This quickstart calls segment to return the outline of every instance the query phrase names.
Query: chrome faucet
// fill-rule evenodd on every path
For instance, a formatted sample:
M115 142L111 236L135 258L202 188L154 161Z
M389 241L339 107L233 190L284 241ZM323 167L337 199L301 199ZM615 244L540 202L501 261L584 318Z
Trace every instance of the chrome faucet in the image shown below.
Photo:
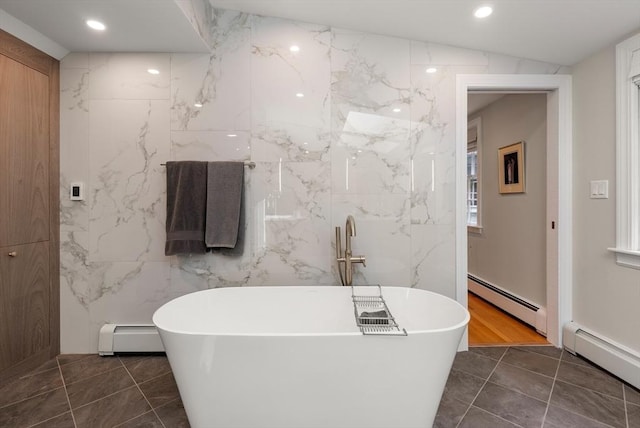
M356 236L356 230L355 221L352 215L348 215L345 227L345 248L344 255L342 255L341 240L341 231L340 226L336 227L336 257L338 264L338 269L341 281L343 286L351 286L353 278L353 263L361 263L366 267L365 256L353 256L351 246L351 238ZM344 275L342 266L344 263Z

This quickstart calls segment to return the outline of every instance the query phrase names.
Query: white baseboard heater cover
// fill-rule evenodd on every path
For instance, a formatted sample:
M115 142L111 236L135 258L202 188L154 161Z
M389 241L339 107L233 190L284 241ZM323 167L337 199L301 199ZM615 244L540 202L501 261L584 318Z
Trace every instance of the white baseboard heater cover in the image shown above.
M572 353L583 357L622 379L635 387L640 389L640 354L629 349L607 338L587 330L582 326L574 322L568 322L563 329L563 345L565 349Z
M102 356L109 356L118 353L149 353L164 352L164 348L157 330L154 325L138 324L105 324L100 330L99 334L98 353Z
M508 313L535 328L541 334L546 336L547 330L547 316L546 309L535 304L502 288L488 282L468 273L468 290L479 296Z

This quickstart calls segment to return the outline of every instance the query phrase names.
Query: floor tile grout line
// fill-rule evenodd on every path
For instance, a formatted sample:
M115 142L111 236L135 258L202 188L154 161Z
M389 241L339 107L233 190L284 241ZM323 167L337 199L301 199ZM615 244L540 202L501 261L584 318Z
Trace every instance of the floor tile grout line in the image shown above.
M71 361L64 364L61 364L57 359L59 357L64 355L66 354L61 354L56 357L56 359L56 360L60 369L63 367L67 367L71 365L76 364L80 362L88 359L93 356L98 355L96 354L83 354L83 357L76 360Z
M507 352L510 347L506 347L501 357L497 361L493 369L486 378L483 383L474 397L471 401L467 409L460 420L456 426L458 428L466 416L473 405L473 404L479 395L482 391L497 367L505 356ZM492 360L495 361L497 360Z
M532 354L538 357L542 357L543 358L552 360L558 363L562 362L561 361L561 359L538 353L530 351L523 350L516 347L512 348L516 351L518 351L523 352L528 354Z
M73 410L72 406L71 405L69 395L67 389L65 380L62 371L61 366L59 362L57 357L56 356L56 361L64 390L67 401L69 407L69 411L71 415L73 423L75 428L77 428L77 424Z
M572 363L566 360L561 359L557 359L559 363L557 368L556 373L553 377L549 376L543 374L523 367L517 366L506 361L504 363L517 368L546 377L552 379L556 380L559 371L560 365L564 362L577 366L587 367L580 364ZM595 392L601 395L619 400L622 400L622 398L612 395L600 390L598 390L580 385L577 384L565 379L557 379L558 381L590 391ZM604 370L591 367L593 369L619 382L623 385L625 383L610 373ZM563 354L565 352L563 349Z
M159 378L168 374L172 374L172 373L171 369L167 370L167 371L153 377L146 379L142 380L144 381L139 382L135 379L127 367L125 365L125 367L134 381L135 382L141 384L146 383Z
M597 390L587 387L579 385L576 384L563 379L557 379L558 382L564 383L583 390L597 394L604 397L613 399L619 401L624 401L624 399L619 397L614 396L602 391Z
M490 381L489 379L493 373L493 371L486 380L486 383L491 383L494 385L516 392L524 396L535 400L543 403L546 401L534 396L533 396L521 391L518 391L510 387L493 382ZM550 376L549 376L521 367L511 364L505 361L499 361L499 363L505 364L511 367L523 370L529 373L535 374L552 380L555 378ZM476 376L463 370L460 370L465 373L479 378L479 376ZM497 364L494 370L497 369ZM483 383L483 388L485 385Z
M121 360L117 359L119 360L121 366L117 367L110 368L91 375L91 376L84 377L69 383L69 385L72 385L95 377L112 371L124 366L124 365ZM103 358L105 357L100 357Z
M140 387L140 386L131 373L119 356L118 358L133 381L135 385L149 406L150 406L151 410L160 422L163 428L167 428L162 420L157 413L155 408L150 402Z
M567 412L598 423L606 426L613 427L607 423L590 417L586 415L577 413L569 409L560 406L556 406L559 408ZM554 388L556 383L557 373L555 378L554 376L554 381L550 393L548 402L543 421L543 427L551 404L550 403ZM558 379L559 382L566 383L573 386L590 391L599 393L598 391L592 390L588 388L580 387L579 385L575 385L571 383L563 381ZM617 397L609 396L608 397L615 398ZM562 353L566 352L564 349ZM557 372L559 372L559 365ZM601 393L599 394L606 395ZM625 414L626 416L626 409Z
M626 425L627 428L630 428L629 415L629 414L626 397L626 391L623 383L622 387L622 391L624 408L625 417Z
M52 392L58 389L62 388L62 386L57 386L59 387L36 393L38 394L28 396L28 397L21 398L16 401L14 401L2 406L0 406L0 410L2 410L8 407L16 405L25 402L25 401L33 399Z
M75 384L86 381L90 379L92 379L98 376L104 375L108 373L119 369L123 367L116 367L98 373L69 383L69 386L75 385Z
M559 361L562 359L559 357L557 358L546 354L526 349L528 347L514 346L513 347L514 349L525 352L544 357ZM552 345L548 347L553 347Z
M107 398L111 397L128 389L132 389L135 385L131 385L129 386L101 397L92 401L88 402L76 407L76 408L71 410L77 410L85 407Z
M618 377L614 374L600 367L593 365L587 365L576 363L566 360L561 360L561 364L563 362L575 366L579 367L583 367L601 374L605 375L621 384L623 386L627 383ZM571 382L566 382L569 383Z
M113 428L117 428L122 426L140 417L141 417L150 413L154 413L154 414L160 422L163 428L167 428L166 427L162 421L154 411L153 408L139 415L137 415L114 426Z
M550 404L553 393L556 383L557 377L559 372L562 359L560 358L558 361L554 377L553 378L552 384L547 401L547 403L544 414L542 419L542 423L541 427L544 427L550 406ZM563 350L562 349L561 358L565 351Z
M526 372L542 376L548 379L554 379L554 376L549 376L524 367L518 366L513 364L506 361L502 361L503 363L508 365L511 367L513 367L526 371Z
M471 405L470 408L475 408L483 412L491 415L516 427L520 428L524 428L523 426L512 421L506 419L487 410L477 406Z
M611 428L615 428L614 426L609 424L610 423L603 422L599 420L595 419L592 418L583 414L577 413L573 411L560 406L556 406L556 407L573 415L575 415L587 420L591 421L603 426Z
M587 360L585 360L588 364L577 363L564 359L560 362L564 362L574 366L583 367L593 370L602 374L618 382L622 385L623 391L624 393L624 387L629 385L626 381L618 377L614 374L610 372L605 369L594 364ZM594 391L606 395L614 398L618 398L603 392L591 389ZM574 385L573 383L563 380L560 381ZM568 355L572 355L571 353L567 351ZM589 387L585 389L590 389Z
M67 413L71 413L70 409L68 412L65 412L60 414L46 419L38 422L34 424L32 424L25 428L31 428L36 427L39 425L55 419ZM73 420L73 415L72 418Z

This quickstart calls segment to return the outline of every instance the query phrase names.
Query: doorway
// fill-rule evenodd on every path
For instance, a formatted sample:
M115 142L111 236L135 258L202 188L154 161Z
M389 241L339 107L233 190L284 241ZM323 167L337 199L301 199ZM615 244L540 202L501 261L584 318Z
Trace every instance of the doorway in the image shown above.
M458 75L456 89L456 266L456 292L457 300L468 308L467 263L467 220L466 216L467 142L467 95L469 91L514 92L543 91L547 92L547 132L548 152L547 175L558 184L556 189L548 189L549 202L546 215L547 233L547 270L546 274L547 316L547 341L560 348L562 341L562 328L571 318L571 278L572 274L571 239L571 194L572 184L571 147L571 76L565 75ZM468 349L468 335L462 342L460 349Z
M546 223L547 189L557 188L557 183L547 180L547 92L523 93L468 91L467 178L468 264L469 282L468 308L471 315L469 330L469 346L546 344ZM507 175L507 155L515 160L515 174ZM506 155L509 150L518 150Z

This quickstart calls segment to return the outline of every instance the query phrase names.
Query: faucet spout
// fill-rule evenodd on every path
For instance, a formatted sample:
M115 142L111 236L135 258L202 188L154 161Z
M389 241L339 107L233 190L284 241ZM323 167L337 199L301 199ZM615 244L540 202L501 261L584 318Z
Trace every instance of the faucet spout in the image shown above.
M353 256L351 246L351 237L356 236L356 231L355 220L352 215L348 215L345 227L345 249L343 258L341 254L340 236L339 227L336 227L336 248L338 268L342 284L348 286L352 285L353 275L353 263L361 263L366 267L365 256ZM344 264L344 275L343 277L342 264Z
M346 232L347 236L352 236L350 237L356 236L356 231L355 220L353 216L352 215L348 215L345 228L346 228Z

